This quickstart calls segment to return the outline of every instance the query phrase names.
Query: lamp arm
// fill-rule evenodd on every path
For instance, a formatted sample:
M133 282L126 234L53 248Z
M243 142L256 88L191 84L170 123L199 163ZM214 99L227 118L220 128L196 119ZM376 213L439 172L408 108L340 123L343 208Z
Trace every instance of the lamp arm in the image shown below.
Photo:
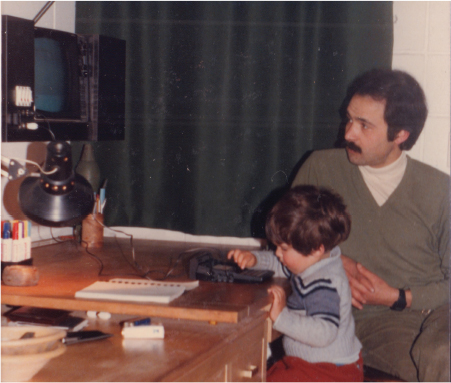
M9 167L10 160L9 158L2 155L1 156L1 164L4 166Z
M40 165L36 162L25 159L8 158L8 157L1 155L1 161L2 165L8 169L8 172L2 169L1 171L1 175L10 179L10 180L14 180L23 176L28 175L38 177L41 175L38 173L31 173L25 168L26 167L22 165L17 161L22 161L26 163L34 165L38 168L41 173L48 175L52 174L58 171L58 167L54 167L51 171L44 171Z
M1 156L1 162L3 166L4 166L8 169L8 173L7 171L2 169L1 172L2 176L4 176L11 180L14 180L21 177L26 175L29 173L27 169L16 160L11 158L6 157L2 155Z

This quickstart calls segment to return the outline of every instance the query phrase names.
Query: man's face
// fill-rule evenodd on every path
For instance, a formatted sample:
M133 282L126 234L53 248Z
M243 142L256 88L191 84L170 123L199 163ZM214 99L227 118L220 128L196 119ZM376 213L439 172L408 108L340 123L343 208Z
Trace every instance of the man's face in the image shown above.
M400 143L407 139L408 134L404 131L392 141L388 141L387 131L388 126L384 119L385 101L378 101L369 96L365 96L355 95L351 100L347 109L347 114L348 120L345 130L346 149L349 161L356 165L367 165L376 168L380 168L388 165L398 159L401 154ZM403 137L407 134L407 137Z

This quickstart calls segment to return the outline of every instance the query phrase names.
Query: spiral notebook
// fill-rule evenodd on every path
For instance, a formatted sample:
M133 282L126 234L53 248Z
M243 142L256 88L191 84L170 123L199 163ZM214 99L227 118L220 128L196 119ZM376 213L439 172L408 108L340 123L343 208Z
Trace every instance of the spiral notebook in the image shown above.
M98 281L83 289L75 292L75 298L94 299L100 299L131 302L145 302L168 303L182 295L186 290L190 290L195 288L199 285L199 281L185 282L163 282L147 280L115 278L109 281Z

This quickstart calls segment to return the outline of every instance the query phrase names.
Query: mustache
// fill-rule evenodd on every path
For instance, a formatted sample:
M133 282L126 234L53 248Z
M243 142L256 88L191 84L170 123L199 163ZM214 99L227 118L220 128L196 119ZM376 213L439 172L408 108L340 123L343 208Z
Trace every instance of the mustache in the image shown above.
M358 146L352 142L346 141L345 142L345 147L346 147L358 153L362 153L362 149Z

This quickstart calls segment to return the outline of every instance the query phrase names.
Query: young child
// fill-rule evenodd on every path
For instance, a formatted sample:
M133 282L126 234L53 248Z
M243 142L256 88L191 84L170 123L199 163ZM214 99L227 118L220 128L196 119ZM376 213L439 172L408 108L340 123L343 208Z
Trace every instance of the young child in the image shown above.
M266 223L266 231L268 240L278 247L275 252L269 251L253 251L231 250L227 257L234 260L241 268L269 269L275 271L275 277L284 277L290 279L292 294L287 298L284 289L275 285L267 291L274 297L269 315L273 323L273 328L284 334L283 341L285 356L274 364L267 372L267 381L363 381L363 363L360 352L361 345L354 332L354 322L351 309L351 291L342 263L338 244L347 239L350 231L351 220L341 197L327 189L306 185L294 187L282 197L269 213Z

